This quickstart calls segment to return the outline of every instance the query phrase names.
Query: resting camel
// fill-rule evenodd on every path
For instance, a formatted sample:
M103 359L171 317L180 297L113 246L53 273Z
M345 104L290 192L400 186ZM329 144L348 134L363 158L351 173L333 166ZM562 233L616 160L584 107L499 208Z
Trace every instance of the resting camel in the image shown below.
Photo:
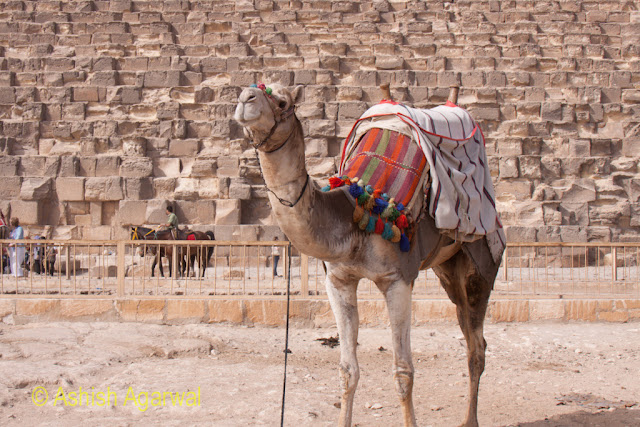
M291 91L274 83L268 91L255 87L246 88L241 92L234 118L244 129L245 135L257 151L274 216L284 233L298 250L325 262L327 266L326 289L337 324L341 347L339 369L342 391L339 426L351 426L354 397L360 374L356 353L359 322L356 291L360 279L367 278L374 282L385 297L392 331L394 379L402 410L405 426L416 426L412 395L414 372L410 347L411 297L413 282L421 269L433 268L448 296L456 306L459 323L467 343L468 366L470 379L468 409L464 425L477 426L477 402L480 377L484 369L486 342L483 336L483 324L490 294L498 268L491 255L485 238L467 243L456 242L440 233L430 215L419 222L409 252L402 252L397 245L383 239L380 235L364 233L352 220L353 209L344 191L322 192L318 184L309 177L305 164L305 150L302 126L295 114L294 104L301 91L300 86Z

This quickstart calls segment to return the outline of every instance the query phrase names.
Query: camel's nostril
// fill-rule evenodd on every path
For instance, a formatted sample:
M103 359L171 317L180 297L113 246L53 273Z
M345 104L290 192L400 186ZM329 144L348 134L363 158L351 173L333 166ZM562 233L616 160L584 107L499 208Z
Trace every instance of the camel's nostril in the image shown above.
M247 102L251 102L255 100L256 99L255 95L250 95L246 101Z

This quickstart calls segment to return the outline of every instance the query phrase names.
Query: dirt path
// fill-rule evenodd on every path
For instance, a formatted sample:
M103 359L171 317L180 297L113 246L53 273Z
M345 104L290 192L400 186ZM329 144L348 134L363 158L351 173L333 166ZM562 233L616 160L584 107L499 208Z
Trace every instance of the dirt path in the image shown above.
M131 425L142 422L152 425L279 425L283 366L284 330L210 325L167 326L129 323L53 323L18 326L0 325L0 425ZM495 324L485 326L488 344L487 365L481 384L479 412L481 426L640 425L640 382L637 377L640 370L640 324ZM414 397L419 426L448 426L460 424L464 417L468 381L463 336L454 324L415 328L412 333L416 374ZM337 370L339 349L323 345L316 339L337 336L335 329L295 329L291 331L285 425L335 425L338 413L339 389ZM400 415L391 376L390 334L388 329L362 329L359 337L360 383L356 397L354 421L359 426L399 425ZM171 395L153 402L153 393L186 392L182 407L171 403ZM72 406L71 393L80 389L89 391L81 405ZM35 387L45 387L50 399L42 406L36 406L31 398L42 399L43 391ZM112 392L108 405L100 406L98 393ZM54 406L56 391L64 390L68 407L60 396ZM144 410L145 392L149 393L149 407Z

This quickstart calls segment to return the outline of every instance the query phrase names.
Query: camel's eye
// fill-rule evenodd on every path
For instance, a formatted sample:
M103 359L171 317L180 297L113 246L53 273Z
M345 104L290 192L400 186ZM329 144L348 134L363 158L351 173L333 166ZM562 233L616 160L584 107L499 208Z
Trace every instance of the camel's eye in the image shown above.
M285 108L287 104L286 101L280 101L278 105L279 107L279 108L283 109Z

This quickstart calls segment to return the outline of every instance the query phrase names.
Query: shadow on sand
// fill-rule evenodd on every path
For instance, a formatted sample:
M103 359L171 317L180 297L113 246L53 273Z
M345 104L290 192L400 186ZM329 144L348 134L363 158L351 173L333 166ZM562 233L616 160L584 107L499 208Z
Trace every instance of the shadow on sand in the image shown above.
M595 413L584 411L580 411L568 414L554 416L548 419L530 422L514 424L511 426L524 427L567 427L590 426L617 427L640 426L640 408L621 408L612 410Z

